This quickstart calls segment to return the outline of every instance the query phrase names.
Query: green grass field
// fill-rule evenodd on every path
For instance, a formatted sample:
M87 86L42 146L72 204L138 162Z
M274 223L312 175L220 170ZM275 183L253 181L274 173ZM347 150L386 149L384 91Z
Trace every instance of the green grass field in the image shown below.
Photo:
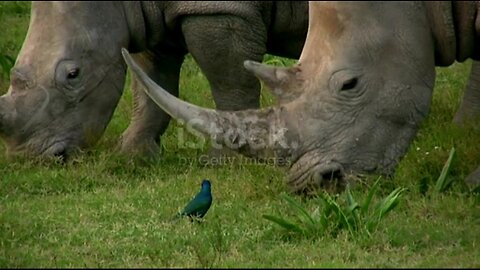
M49 162L36 162L25 160L6 160L4 145L0 143L0 268L63 267L139 267L213 267L217 268L262 267L426 267L480 267L480 196L468 190L461 181L480 161L479 128L458 129L450 123L459 104L471 61L444 68L439 68L431 111L405 157L400 164L393 180L381 180L378 195L373 200L377 202L398 187L405 188L396 206L370 235L360 234L352 236L347 231L311 237L291 233L262 217L267 214L294 220L295 212L280 195L287 192L284 169L267 165L235 163L212 167L204 167L197 161L206 151L185 148L178 144L177 137L184 127L173 121L162 139L162 158L149 164L129 161L116 155L113 151L123 130L128 126L132 109L131 94L127 87L106 132L95 148L76 156L65 165ZM16 58L27 30L29 17L29 2L0 2L0 55ZM206 79L191 58L187 58L182 70L180 90L182 99L208 107L214 106ZM203 223L191 223L186 220L172 221L172 217L198 192L202 178L211 178L214 202ZM435 192L434 187L453 146L457 149L446 178L453 183L444 192ZM377 177L372 176L352 188L352 195L359 200L364 200ZM294 197L306 211L314 212L318 205L315 200ZM8 87L8 71L0 70L0 94L5 93ZM267 106L275 101L265 90L262 94L262 105ZM341 204L345 194L341 194L337 200ZM269 56L270 61L283 60Z

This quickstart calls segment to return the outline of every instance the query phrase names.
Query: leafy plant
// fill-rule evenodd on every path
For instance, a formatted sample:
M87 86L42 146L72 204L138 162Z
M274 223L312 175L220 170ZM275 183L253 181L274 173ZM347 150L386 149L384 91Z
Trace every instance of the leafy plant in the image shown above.
M436 182L435 188L435 192L439 193L445 191L450 185L453 181L451 177L448 181L446 177L452 161L453 157L455 153L455 149L453 146L450 151L449 157L444 165L440 175Z
M264 218L277 224L289 232L299 234L308 237L319 236L329 234L333 236L337 235L339 231L346 230L353 237L363 233L370 235L375 231L382 220L390 212L398 205L400 196L405 189L400 187L396 189L373 207L371 207L374 195L378 189L380 177L371 188L363 203L359 204L354 198L348 186L345 193L346 199L346 205L342 205L333 197L326 193L319 194L318 199L319 206L311 213L289 195L283 194L281 196L288 204L295 214L295 222L286 218L270 215L263 215Z

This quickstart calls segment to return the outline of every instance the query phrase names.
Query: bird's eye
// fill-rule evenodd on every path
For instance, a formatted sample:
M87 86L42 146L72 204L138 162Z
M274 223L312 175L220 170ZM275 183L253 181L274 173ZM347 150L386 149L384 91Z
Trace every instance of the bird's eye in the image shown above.
M79 68L74 68L70 70L67 74L67 79L73 79L77 78L80 72Z
M350 79L344 82L342 86L341 91L348 90L355 88L356 84L357 86L358 80L357 78L353 78L351 79Z

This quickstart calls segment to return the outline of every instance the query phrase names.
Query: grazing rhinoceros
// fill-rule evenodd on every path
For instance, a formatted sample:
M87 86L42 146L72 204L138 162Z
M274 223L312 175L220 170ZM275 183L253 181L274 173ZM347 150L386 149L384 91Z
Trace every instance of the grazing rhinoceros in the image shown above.
M253 156L273 155L282 158L292 158L288 182L294 192L313 187L317 188L336 180L342 183L349 174L377 172L390 176L407 150L421 123L429 111L435 79L435 65L445 66L468 58L479 59L480 13L476 2L390 2L310 2L308 34L299 62L291 68L277 68L250 61L244 63L245 67L266 83L278 99L278 105L260 110L254 109L230 112L200 108L177 99L163 90L145 75L124 50L123 54L129 66L141 79L149 95L162 108L174 117L192 123L193 127L212 138L215 142ZM455 120L461 122L466 118L480 116L480 65L475 61L464 100ZM479 184L480 172L478 169L467 178L467 182Z
M135 57L142 67L154 80L166 88L174 95L178 95L179 72L185 55L189 52L197 62L211 85L216 106L224 111L259 107L260 84L255 77L243 68L243 60L250 59L261 61L265 53L294 58L298 58L304 43L308 26L308 3L295 1L208 2L196 1L120 2L110 1L74 2L32 2L29 29L24 43L11 74L11 84L7 93L0 98L0 136L6 143L8 154L47 155L66 156L72 149L85 147L97 141L110 120L124 88L126 69L120 50L123 46L136 53ZM159 137L167 127L170 117L157 107L134 82L134 110L131 123L122 136L122 148L123 152L155 153L158 149Z

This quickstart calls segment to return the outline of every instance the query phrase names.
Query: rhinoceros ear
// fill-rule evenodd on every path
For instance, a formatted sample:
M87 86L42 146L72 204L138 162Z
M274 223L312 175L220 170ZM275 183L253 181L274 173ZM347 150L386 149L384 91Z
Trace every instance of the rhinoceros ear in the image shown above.
M293 87L298 80L297 73L301 70L297 67L293 67L289 68L269 66L255 61L248 60L244 62L244 67L265 83L265 84L275 96L278 99L279 103L283 103L288 102L292 100L298 96L294 91L296 87Z

